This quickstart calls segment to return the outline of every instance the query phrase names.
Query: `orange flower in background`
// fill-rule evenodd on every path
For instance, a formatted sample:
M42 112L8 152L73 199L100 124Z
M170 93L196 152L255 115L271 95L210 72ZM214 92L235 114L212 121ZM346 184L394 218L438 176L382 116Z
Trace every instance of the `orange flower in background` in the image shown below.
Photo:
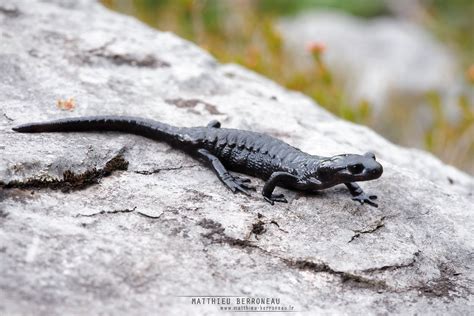
M467 78L469 82L474 84L474 64L471 64L468 68L466 74L467 74Z
M68 110L70 111L74 110L75 106L76 106L74 98L70 98L65 100L59 99L58 99L56 104L59 109L64 110Z
M309 42L306 47L306 49L311 55L316 64L317 68L316 70L318 75L321 76L322 80L329 82L331 81L329 72L328 72L324 63L322 59L322 55L326 49L326 47L325 43L316 41L312 41L314 42Z
M323 53L326 49L326 45L322 42L311 42L309 43L308 43L306 48L308 52L309 52L314 55L319 55Z

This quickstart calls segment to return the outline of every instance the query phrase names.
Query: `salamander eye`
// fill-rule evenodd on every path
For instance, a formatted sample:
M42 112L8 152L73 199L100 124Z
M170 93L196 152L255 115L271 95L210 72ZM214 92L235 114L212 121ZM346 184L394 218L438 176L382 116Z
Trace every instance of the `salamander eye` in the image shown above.
M364 169L364 166L362 164L358 163L359 164L349 165L348 168L349 172L351 172L353 174L357 174L361 173Z

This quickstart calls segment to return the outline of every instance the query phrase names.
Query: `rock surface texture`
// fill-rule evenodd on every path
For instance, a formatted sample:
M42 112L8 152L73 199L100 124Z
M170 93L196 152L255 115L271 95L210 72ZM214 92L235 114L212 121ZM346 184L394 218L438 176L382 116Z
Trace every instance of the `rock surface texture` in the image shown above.
M51 315L78 314L221 314L218 305L192 305L190 296L204 295L279 298L281 305L292 305L300 313L345 314L468 314L473 309L473 178L443 163L425 152L397 147L366 128L337 119L303 95L285 90L268 80L235 65L220 65L202 50L172 34L156 31L129 17L112 13L93 1L0 1L0 217L0 314ZM290 203L271 206L257 192L252 196L234 195L224 187L210 170L169 146L136 136L112 133L22 134L11 132L11 127L23 123L64 117L101 114L137 115L179 125L203 125L215 118L225 126L266 132L308 152L323 155L373 151L386 169L381 179L361 185L364 189L379 195L379 208L357 205L342 186L311 196L283 190ZM74 111L58 109L56 101L74 98ZM263 181L253 180L261 189Z

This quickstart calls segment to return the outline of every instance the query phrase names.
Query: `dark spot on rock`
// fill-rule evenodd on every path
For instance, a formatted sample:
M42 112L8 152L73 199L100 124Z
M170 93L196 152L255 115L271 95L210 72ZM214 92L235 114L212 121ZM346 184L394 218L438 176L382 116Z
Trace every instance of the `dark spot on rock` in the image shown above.
M220 114L224 114L219 111L218 110L216 106L214 105L198 99L186 99L179 98L175 99L166 99L165 102L176 106L179 108L184 108L192 110L199 104L203 104L206 111L210 114L216 115Z
M458 274L454 269L450 267L446 264L440 264L438 267L441 275L437 278L429 281L413 288L413 289L418 290L419 295L430 297L443 297L452 298L459 295L459 292L463 290L463 288L458 286L455 279Z
M115 42L115 38L101 46L87 51L79 56L81 60L85 63L90 64L94 64L94 57L106 60L116 65L126 65L135 67L154 68L159 68L168 67L172 66L167 62L157 58L152 54L148 54L144 56L138 56L130 53L120 54L112 52L107 49L109 45L113 44Z
M50 44L60 46L65 45L68 41L67 37L62 33L56 31L48 30L42 30L41 33L45 42Z
M147 55L141 58L128 54L99 54L96 56L102 57L108 60L117 65L127 65L137 67L159 68L164 67L170 67L170 64L167 62L159 60L152 55Z
M447 177L448 181L450 184L454 184L454 180L450 177Z
M66 193L72 191L84 189L92 185L99 183L100 179L110 176L114 171L123 170L127 170L128 166L128 160L127 162L120 153L106 163L102 169L93 168L82 173L78 174L70 170L66 170L63 174L63 179L57 179L32 178L24 180L16 180L5 183L0 182L0 188L6 189L10 189L14 188L27 190L34 189L36 190L41 189L45 189L60 190Z
M0 13L1 13L9 17L15 18L13 17L18 17L21 13L17 7L13 5L9 4L3 4L1 5L0 6Z
M206 200L212 200L213 198L212 196L196 190L192 189L191 189L186 190L190 193L194 193L190 196L189 200L194 202L199 203ZM199 208L194 208L197 209Z
M210 219L204 219L200 221L199 220L198 225L206 229L213 229L211 230L221 229L223 225ZM224 231L224 229L221 230Z
M55 2L55 5L67 9L76 9L80 7L81 3L81 1L73 0L63 0Z
M8 218L9 213L1 209L0 210L0 224L1 224L5 221L6 221L7 216Z
M209 240L213 243L226 244L232 247L243 248L257 248L257 246L253 245L250 241L231 237L226 235L224 232L225 230L220 223L214 221L209 219L204 219L200 221L199 220L198 225L210 231L200 235Z
M249 238L251 234L254 234L256 239L258 240L258 236L263 234L268 230L265 228L267 224L273 224L278 227L279 230L288 233L288 232L280 228L279 224L274 220L272 220L268 221L263 214L259 213L257 213L257 218L258 218L257 222L256 222L252 224L252 228L249 233Z
M225 75L224 76L228 78L235 78L236 76L236 74L235 73L227 72L223 74Z
M265 227L265 223L262 221L258 221L258 222L253 224L252 227L252 233L256 235L260 235L264 233L266 231Z
M34 49L30 49L29 51L28 49L28 54L33 57L38 58L36 57L40 57L40 55L38 51L39 50Z

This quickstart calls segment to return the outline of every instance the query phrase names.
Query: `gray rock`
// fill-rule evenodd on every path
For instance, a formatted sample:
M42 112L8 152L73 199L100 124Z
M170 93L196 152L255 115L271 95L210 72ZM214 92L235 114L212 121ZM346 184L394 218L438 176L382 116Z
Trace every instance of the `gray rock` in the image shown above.
M218 304L191 304L191 295L280 298L280 304L308 314L472 314L473 178L443 163L427 153L393 145L367 128L337 119L301 94L288 91L270 81L236 65L220 65L204 51L174 35L150 29L132 18L110 12L93 1L0 1L0 179L4 185L0 193L0 310L2 315L125 314L221 314ZM21 123L64 117L97 114L122 114L142 116L178 125L201 125L218 118L224 126L256 130L274 135L306 151L323 155L373 150L386 169L382 179L364 184L364 188L379 195L380 205L378 209L356 204L341 186L311 197L285 190L290 204L270 206L256 193L250 197L231 194L207 168L169 146L131 135L82 133L66 134L16 134L10 128ZM75 98L74 111L58 110L56 100ZM262 181L254 179L261 190Z

